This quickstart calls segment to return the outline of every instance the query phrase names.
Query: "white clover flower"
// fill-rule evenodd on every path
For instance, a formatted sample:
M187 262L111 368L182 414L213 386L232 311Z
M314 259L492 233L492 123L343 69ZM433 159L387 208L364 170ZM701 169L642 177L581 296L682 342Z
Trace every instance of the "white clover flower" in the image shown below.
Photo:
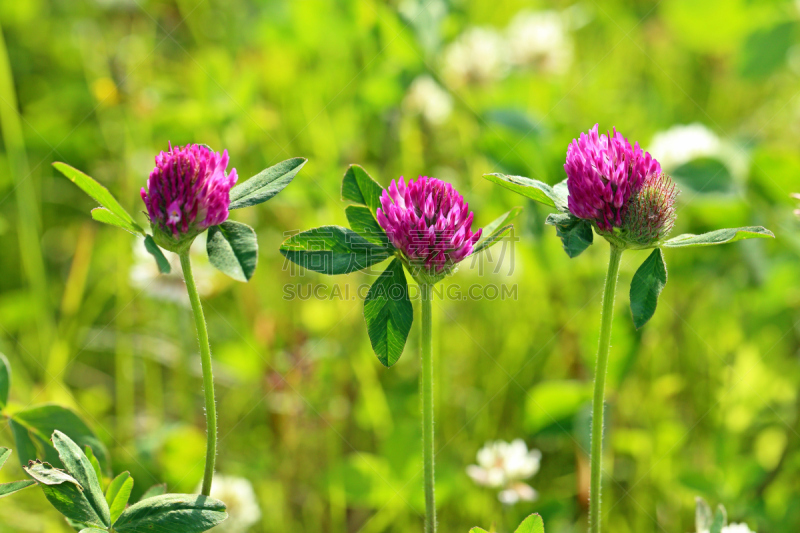
M507 44L504 38L495 30L486 28L471 28L465 32L444 51L444 75L448 82L458 86L472 83L481 84L497 80L505 76L509 69Z
M749 526L743 523L736 523L728 525L722 528L721 533L757 533L750 530Z
M477 454L477 465L471 465L467 467L467 473L478 485L502 489L498 495L498 500L507 505L512 505L521 500L532 501L537 498L537 493L532 487L521 481L531 477L537 473L540 467L541 451L534 449L529 451L523 439L517 439L512 442L496 441L487 443Z
M792 193L790 196L794 199L800 201L800 194L796 193ZM794 210L794 214L798 217L800 217L800 208Z
M744 151L736 147L732 142L721 139L707 127L699 123L694 123L687 125L676 125L664 131L655 134L648 150L661 164L663 169L669 172L693 160L703 158L711 158L719 160L727 167L733 177L738 180L744 179L748 171L749 165L749 157Z
M403 102L404 108L411 113L421 115L430 125L438 125L444 123L452 112L453 106L453 100L449 93L438 84L429 75L423 75L414 79Z
M572 62L573 54L573 45L568 30L567 22L561 14L555 11L549 10L540 12L522 11L516 15L507 29L508 42L511 54L511 61L518 66L534 68L549 73L562 73L568 70Z
M660 162L664 169L674 169L694 159L719 156L722 145L720 138L712 131L700 123L696 123L688 125L676 125L664 131L655 134L650 144L649 153Z
M169 301L189 307L190 303L183 278L179 256L169 252L165 252L165 256L170 263L171 269L170 274L161 274L153 257L146 251L143 240L135 239L133 247L132 264L129 270L129 281L134 288L145 291L151 298ZM205 233L197 237L191 247L190 254L196 283L199 294L203 297L211 296L219 287L220 277L215 269L211 266L205 253L206 237Z
M262 514L251 482L247 479L233 476L214 475L210 496L225 503L227 508L228 518L218 526L210 530L218 533L243 533L260 521ZM197 492L201 491L198 486Z

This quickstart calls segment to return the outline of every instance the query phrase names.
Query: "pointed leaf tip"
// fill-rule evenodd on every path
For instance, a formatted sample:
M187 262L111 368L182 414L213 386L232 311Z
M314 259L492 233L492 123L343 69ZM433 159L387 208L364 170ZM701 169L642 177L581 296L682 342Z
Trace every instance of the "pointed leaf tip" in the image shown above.
M716 230L699 235L691 234L684 234L670 239L663 243L664 247L672 248L685 247L707 246L727 243L745 239L756 238L775 238L774 234L769 230L761 226L747 226L749 227L729 228Z
M230 210L238 209L255 205L268 201L282 191L294 178L307 162L306 158L298 157L283 161L264 170L247 180L233 187L230 192Z
M657 248L652 252L635 273L632 279L630 291L630 306L636 330L648 322L655 312L659 296L667 281L667 270L663 258L662 250Z

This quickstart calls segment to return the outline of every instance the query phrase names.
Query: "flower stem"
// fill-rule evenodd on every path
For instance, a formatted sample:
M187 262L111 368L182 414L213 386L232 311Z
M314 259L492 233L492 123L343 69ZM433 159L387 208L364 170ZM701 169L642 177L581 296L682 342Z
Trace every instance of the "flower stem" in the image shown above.
M421 322L422 329L421 346L421 389L423 420L423 451L425 502L426 507L425 526L425 533L435 533L436 529L435 489L434 466L434 428L433 405L433 373L432 350L432 315L431 304L433 293L433 285L425 283L420 286L422 311Z
M180 259L186 285L191 304L197 332L201 358L207 425L207 446L205 468L201 494L206 496L210 495L216 455L217 435L217 423L211 355L206 322L194 279L188 250L180 254Z
M599 533L601 529L601 490L603 425L604 409L604 393L611 334L615 293L621 257L623 249L612 244L610 248L610 256L603 297L600 338L596 363L593 401L592 410L590 476L590 533Z

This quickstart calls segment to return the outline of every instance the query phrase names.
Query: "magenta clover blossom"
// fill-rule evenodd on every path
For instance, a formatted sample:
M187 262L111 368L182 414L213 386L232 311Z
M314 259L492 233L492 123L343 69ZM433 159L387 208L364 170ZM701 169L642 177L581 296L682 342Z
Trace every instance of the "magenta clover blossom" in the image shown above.
M422 268L431 275L436 276L448 273L458 263L471 254L482 233L482 228L473 233L472 224L474 215L462 196L449 184L437 179L422 176L415 180L405 181L403 177L392 181L388 189L383 190L380 198L381 208L377 209L377 221L388 236L390 241L400 252L404 260L414 269Z
M280 251L291 262L311 271L332 275L345 274L365 269L389 260L388 266L375 279L365 299L364 315L371 344L380 362L388 367L396 363L402 352L413 321L413 308L410 301L406 272L410 273L419 286L422 300L431 293L435 284L454 272L457 264L499 242L512 228L510 222L520 211L515 209L503 215L483 229L472 230L474 217L463 197L452 185L438 179L422 176L415 180L396 179L385 190L359 166L353 164L345 173L342 184L342 199L351 203L345 210L350 228L330 225L304 231L285 239Z
M141 196L147 208L149 218L158 243L169 249L194 237L211 226L219 225L227 219L229 214L230 192L237 179L236 169L226 172L229 161L227 150L220 154L203 145L192 144L182 147L170 147L168 151L163 151L155 158L156 166L150 174L146 187L141 188Z
M648 178L662 174L660 164L651 155L640 148L638 142L632 146L624 136L615 130L611 133L599 134L597 124L587 133L581 133L580 138L572 141L568 148L564 168L567 175L567 186L569 191L568 204L569 211L576 217L593 221L601 231L610 232L615 228L621 228L628 210L630 199L637 194Z

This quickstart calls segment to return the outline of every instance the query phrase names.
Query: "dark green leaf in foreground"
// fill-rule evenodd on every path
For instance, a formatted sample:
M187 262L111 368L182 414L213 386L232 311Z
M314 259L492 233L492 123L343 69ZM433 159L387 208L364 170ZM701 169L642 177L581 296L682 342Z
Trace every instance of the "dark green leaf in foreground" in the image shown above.
M63 433L57 430L52 434L52 441L66 470L80 485L83 489L83 494L91 506L94 512L102 521L105 526L111 526L109 510L103 491L93 466L91 462L77 444Z
M9 396L11 381L11 369L10 364L4 354L0 353L0 411L7 405Z
M17 450L23 467L29 461L40 457L54 464L58 464L60 460L49 440L55 430L59 430L80 446L90 445L103 470L108 468L108 455L105 447L92 431L74 412L67 408L56 404L42 404L29 409L14 413L12 420L19 428L13 428ZM42 454L37 453L34 443L41 448Z
M52 165L60 172L74 183L110 213L114 215L123 222L126 226L120 226L126 229L129 227L136 233L144 235L143 229L135 222L131 216L119 203L107 189L92 178L84 173L62 162L56 162ZM113 222L99 219L100 221L113 224Z
M81 529L79 533L102 533L108 530L104 529L100 529L92 527L93 528L89 528Z
M362 236L369 241L386 246L390 246L388 236L376 221L375 217L367 206L351 205L345 209L346 216L351 229Z
M124 511L114 525L114 530L118 533L197 533L205 531L223 522L227 517L226 508L224 503L209 497L199 495L177 494L167 494L143 500L133 505Z
M207 251L210 263L225 274L238 281L246 282L251 278L257 266L258 252L258 246L256 234L252 228L245 224L228 220L219 225L209 228L207 243Z
M738 241L739 240L753 238L774 238L774 234L766 228L759 226L750 226L746 227L721 229L698 235L690 234L685 234L675 237L664 242L663 246L671 248L714 245Z
M376 181L372 179L364 169L358 165L351 165L346 172L343 179L342 188L342 199L346 201L350 201L360 205L364 205L368 207L372 213L375 213L380 205L380 199L383 189Z
M401 355L413 321L413 308L409 299L407 283L402 262L396 258L379 277L371 287L364 302L364 315L366 322L369 336L373 349L379 360L384 366L389 367L395 364Z
M348 273L362 269L385 260L390 256L390 248L370 242L363 237L351 230L338 226L323 226L297 234L284 241L280 249L281 253L291 261L307 269L317 272L334 275Z
M658 298L667 281L667 271L661 249L657 248L645 260L633 276L630 291L630 305L635 327L639 329L652 317L656 309Z
M146 250L153 256L156 261L160 273L165 274L169 274L171 271L171 265L151 235L146 235L144 242Z
M99 516L87 497L83 489L76 479L65 472L55 468L48 463L32 462L23 469L35 480L39 483L47 499L61 514L84 527L91 526L106 527L106 522Z
M283 161L260 172L246 181L233 187L230 192L230 210L237 209L259 204L269 200L283 190L293 179L307 161L307 159L299 157Z
M564 250L570 258L576 257L592 244L593 240L592 224L586 220L580 219L571 214L550 214L546 220L546 224L555 226L557 235L562 241Z
M520 176L513 176L497 173L483 175L486 179L538 202L555 208L562 212L567 212L567 187L560 184L552 186L540 181Z

